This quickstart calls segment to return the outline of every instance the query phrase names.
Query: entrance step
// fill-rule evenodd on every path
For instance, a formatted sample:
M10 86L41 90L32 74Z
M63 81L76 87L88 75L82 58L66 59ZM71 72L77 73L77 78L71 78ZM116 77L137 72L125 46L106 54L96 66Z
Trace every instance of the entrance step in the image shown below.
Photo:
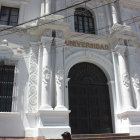
M110 134L73 134L72 137L73 140L140 140L140 136L130 136L129 133L115 133L117 134L113 133L108 133Z
M129 133L107 133L103 134L74 134L73 133L72 138L76 138L87 137L99 137L112 136L129 136Z

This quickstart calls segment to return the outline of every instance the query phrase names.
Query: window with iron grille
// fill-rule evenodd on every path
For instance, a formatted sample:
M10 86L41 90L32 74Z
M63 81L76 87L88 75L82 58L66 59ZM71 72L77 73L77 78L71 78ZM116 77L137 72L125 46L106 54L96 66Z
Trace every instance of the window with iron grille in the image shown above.
M74 16L75 27L75 31L78 32L86 33L95 34L94 20L93 16L90 11L86 10L88 9L81 8L77 8L75 11Z
M17 8L6 7L2 6L1 8L0 17L0 24L3 25L7 25L14 26L18 24L19 9Z
M14 77L14 72L15 66L3 65L1 66L0 67L0 112L11 112L12 106L12 97L13 93Z

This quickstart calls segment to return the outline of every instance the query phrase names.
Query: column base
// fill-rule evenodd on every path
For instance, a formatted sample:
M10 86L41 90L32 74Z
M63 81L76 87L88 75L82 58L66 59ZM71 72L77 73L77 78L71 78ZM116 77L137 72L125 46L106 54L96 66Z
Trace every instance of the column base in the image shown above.
M65 132L66 131L71 132L71 128L68 126L48 126L46 127L39 127L38 130L38 136L45 136L45 138L50 139L62 139L62 138L61 134Z
M42 105L39 110L53 110L53 109L50 105L46 104L44 105Z
M52 110L39 110L39 114L40 118L39 116L40 121L38 122L40 122L39 126L41 127L56 126L69 126L69 115L70 111L68 110L66 111L62 110L64 111L60 111L56 110L58 111Z
M33 128L26 128L25 131L25 137L37 137L37 129Z
M140 111L140 107L139 107L135 110Z
M122 112L118 114L117 115L117 116L121 122L121 127L122 125L123 129L125 132L126 134L126 131L128 132L127 133L130 133L131 136L136 135L140 135L140 111L134 110L132 111L128 111ZM129 130L127 130L125 130L127 129Z
M68 110L65 106L61 105L62 106L57 106L53 109L57 111L57 110L60 111L58 110L63 111L67 111Z
M127 107L123 107L123 112L132 111L136 110L131 106L125 106Z

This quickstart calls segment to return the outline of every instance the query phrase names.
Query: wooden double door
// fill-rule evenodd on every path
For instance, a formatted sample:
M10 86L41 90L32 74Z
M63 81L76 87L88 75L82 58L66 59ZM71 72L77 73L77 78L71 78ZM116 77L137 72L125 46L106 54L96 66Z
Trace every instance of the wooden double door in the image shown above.
M109 96L109 92L107 84L107 80L105 75L100 68L99 69L96 65L89 63L81 63L77 64L70 70L69 75L70 80L69 83L69 109L71 110L70 117L70 125L72 130L72 134L89 134L108 133L112 133L112 124L111 113Z

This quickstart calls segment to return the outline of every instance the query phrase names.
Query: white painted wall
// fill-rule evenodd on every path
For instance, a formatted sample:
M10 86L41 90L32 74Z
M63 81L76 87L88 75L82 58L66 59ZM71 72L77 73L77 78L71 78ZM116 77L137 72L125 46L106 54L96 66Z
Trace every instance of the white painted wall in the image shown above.
M115 62L114 61L112 57L112 51L115 50L115 54L117 51L115 47L121 42L115 41L118 38L112 34L108 39L107 37L108 29L98 30L97 32L100 36L86 34L82 35L74 32L74 18L72 16L64 20L67 24L62 22L56 23L53 25L42 27L26 32L15 33L10 35L0 36L0 60L4 60L8 62L14 62L16 66L15 77L14 98L13 102L12 113L0 113L0 136L10 137L21 137L25 136L27 137L46 136L46 138L60 138L63 131L71 131L69 124L69 119L68 90L68 73L70 68L75 64L79 62L90 62L95 64L101 68L105 73L108 79L110 91L111 109L112 112L114 132L130 132L134 133L135 129L139 135L140 122L137 118L137 129L134 124L135 118L140 117L139 114L140 111L136 104L137 98L135 91L132 87L132 82L131 85L133 99L132 99L134 110L129 112L124 113L121 107L121 102L119 110L117 107L118 100L117 95L117 90L114 88L121 88L120 81L120 74L119 70L121 67L118 63L117 53ZM43 45L49 47L50 47L53 39L51 35L52 29L57 30L57 37L56 41L57 51L61 57L57 56L56 67L57 72L54 77L56 77L57 87L54 85L50 85L56 88L57 92L49 93L51 97L50 105L52 106L52 110L40 109L42 92L42 79L44 78L42 74L43 52ZM30 0L29 3L24 4L19 2L15 4L12 3L13 6L20 7L20 12L19 23L27 21L43 15L41 8L43 0ZM109 5L102 8L95 9L97 3L93 1L93 3L87 4L86 8L90 10L93 15L95 14L95 22L96 29L100 29L112 24L111 10ZM133 42L128 48L131 47L134 53L131 55L135 55L132 61L131 57L127 60L128 68L130 75L130 80L132 80L133 71L131 68L135 66L138 74L138 78L136 82L139 86L140 75L139 70L140 72L140 48ZM99 50L91 48L87 48L67 46L63 45L66 39L72 40L75 39L81 41L97 43L107 44L111 45L109 50ZM121 13L123 21L134 16L140 15L140 12L134 9L128 8L125 7ZM67 0L53 0L52 2L55 10L58 10L74 4L74 2ZM23 53L10 57L11 47L13 52L15 48L23 48ZM140 40L140 32L139 23L132 24L132 31L137 32ZM65 16L73 15L75 8L58 14ZM118 80L118 85L116 85L115 77L114 62L116 64ZM4 1L0 0L1 5L11 6L11 4L9 0ZM131 37L118 35L120 39L121 37L129 40L133 39L133 35L129 34ZM6 39L8 43L6 46L1 42ZM8 48L8 49L2 53L2 49ZM59 83L59 78L65 80ZM61 83L64 89L60 90ZM117 29L114 29L114 34L116 34ZM129 116L134 116L134 119L129 118ZM85 7L84 3L81 7ZM122 98L121 93L119 98ZM64 64L64 70L62 69ZM33 89L32 86L36 86ZM35 92L37 94L33 96ZM52 69L50 69L51 74Z

